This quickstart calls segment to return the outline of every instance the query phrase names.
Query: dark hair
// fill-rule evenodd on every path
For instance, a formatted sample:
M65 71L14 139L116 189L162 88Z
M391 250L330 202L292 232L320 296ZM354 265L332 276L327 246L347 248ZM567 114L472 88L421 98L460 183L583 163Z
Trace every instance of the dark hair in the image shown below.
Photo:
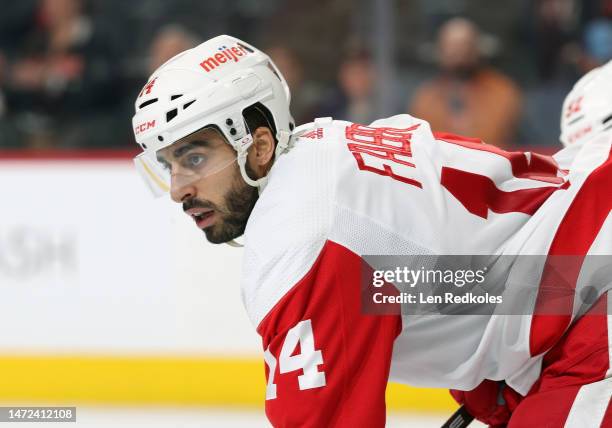
M275 143L277 142L276 137L276 129L273 118L269 110L262 104L258 102L244 109L242 113L245 121L251 133L260 127L265 127L269 128L274 138Z

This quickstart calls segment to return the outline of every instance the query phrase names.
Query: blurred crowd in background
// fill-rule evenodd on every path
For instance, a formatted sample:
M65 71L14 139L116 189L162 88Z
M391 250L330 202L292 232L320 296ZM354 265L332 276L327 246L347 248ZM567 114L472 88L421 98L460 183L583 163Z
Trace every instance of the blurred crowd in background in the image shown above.
M269 53L286 77L292 91L292 113L300 124L326 115L366 124L386 113L407 112L429 121L435 130L474 136L501 147L555 146L558 142L559 116L563 98L580 75L612 58L612 0L518 0L499 2L484 0L133 0L0 0L0 149L78 149L134 148L131 127L134 99L153 70L174 55L220 33L237 36ZM375 8L391 8L387 59L392 71L380 72L379 46L372 43L381 31ZM387 89L385 112L375 100L382 83Z

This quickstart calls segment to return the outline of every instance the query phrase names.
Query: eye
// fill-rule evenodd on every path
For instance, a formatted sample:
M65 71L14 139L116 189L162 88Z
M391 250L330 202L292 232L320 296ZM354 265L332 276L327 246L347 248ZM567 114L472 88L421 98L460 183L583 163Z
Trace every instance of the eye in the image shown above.
M202 166L205 160L205 156L198 154L189 154L191 155L187 156L186 161L187 166L193 168L197 167Z

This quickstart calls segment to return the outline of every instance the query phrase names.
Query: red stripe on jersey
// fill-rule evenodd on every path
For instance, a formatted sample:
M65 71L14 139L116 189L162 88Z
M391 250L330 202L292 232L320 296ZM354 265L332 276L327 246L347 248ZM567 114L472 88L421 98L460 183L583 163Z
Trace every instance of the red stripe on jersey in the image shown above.
M603 294L591 309L572 326L544 357L539 390L546 390L578 384L588 384L602 380L609 368L610 362L608 336L607 294Z
M553 240L549 252L549 256L566 255L577 256L569 258L549 258L544 268L535 309L531 324L530 337L530 355L537 355L545 351L556 343L570 324L576 284L584 258L609 214L612 209L612 198L609 193L612 188L612 149L608 159L590 174L575 197L561 222ZM559 271L563 276L563 281L558 281Z
M557 174L565 175L567 171L559 170L558 165L553 157L535 153L529 153L518 151L506 151L495 146L487 144L478 139L464 137L447 133L432 133L437 140L481 151L488 152L506 158L510 163L513 176L517 178L531 179L550 183L561 184L565 180Z
M521 212L532 216L537 210L548 198L551 194L560 189L565 189L569 188L569 181L558 187L552 186L506 191L500 190L492 179L482 175L447 167L442 167L441 174L441 185L447 189L470 213L486 219L488 215L488 210L499 213Z
M576 396L582 385L571 385L564 387L531 394L524 398L513 412L507 428L544 427L557 428L563 428L571 409Z
M541 375L528 394L513 412L508 427L539 426L564 426L581 387L604 379L610 364L608 337L607 295L605 293L588 312L575 323L543 358L542 371ZM612 423L612 415L608 414L603 418L602 427Z
M612 397L611 397L603 419L602 424L600 428L612 428Z
M262 336L263 346L277 363L273 370L265 370L269 383L271 375L276 397L266 400L266 414L274 426L283 427L385 427L385 391L388 378L394 341L401 330L401 317L397 315L364 315L361 306L361 280L364 273L372 277L371 268L356 254L339 244L327 241L314 264L301 280L290 289L268 313L258 326L258 333ZM320 352L322 363L317 364L316 370L325 375L325 385L312 388L302 388L298 378L306 373L301 369L283 370L283 353L289 333L296 325L308 319L311 325L315 352ZM298 348L294 353L301 354L305 349Z

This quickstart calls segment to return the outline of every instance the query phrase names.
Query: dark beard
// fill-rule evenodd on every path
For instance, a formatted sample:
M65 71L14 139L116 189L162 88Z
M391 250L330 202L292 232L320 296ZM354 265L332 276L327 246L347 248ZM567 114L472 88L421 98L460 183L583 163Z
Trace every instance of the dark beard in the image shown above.
M230 241L243 235L249 218L254 207L259 197L258 188L248 185L243 179L238 169L238 173L231 188L225 198L225 202L226 214L223 214L220 222L204 230L208 241L215 244L224 243ZM256 176L247 164L245 165L247 174L251 177Z
M236 173L231 187L225 196L223 206L219 206L210 202L205 202L193 199L185 202L183 205L184 210L195 207L211 208L215 210L220 216L219 220L211 226L203 229L208 241L214 244L225 243L243 235L250 215L259 197L259 193L257 188L247 184L242 177L238 168L235 169ZM249 177L255 177L255 172L246 164L245 169Z

